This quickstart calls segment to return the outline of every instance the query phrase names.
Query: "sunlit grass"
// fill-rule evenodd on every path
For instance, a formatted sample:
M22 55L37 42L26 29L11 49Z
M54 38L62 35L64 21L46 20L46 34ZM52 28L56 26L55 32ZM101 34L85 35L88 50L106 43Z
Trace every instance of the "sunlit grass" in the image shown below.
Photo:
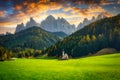
M75 59L66 60L48 59L17 59L14 61L10 61L0 62L0 80L120 80L120 54L112 54L110 55L96 56L83 58Z

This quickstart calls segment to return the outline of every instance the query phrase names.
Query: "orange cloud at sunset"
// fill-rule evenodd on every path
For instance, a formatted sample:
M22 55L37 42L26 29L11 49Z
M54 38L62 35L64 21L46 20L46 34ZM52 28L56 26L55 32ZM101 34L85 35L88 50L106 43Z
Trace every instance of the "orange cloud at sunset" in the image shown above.
M22 8L22 6L21 5L17 5L13 8L16 10L21 10Z
M5 15L3 10L0 10L0 17L4 17Z
M112 2L109 0L76 0L43 0L23 0L12 2L12 0L10 0L11 2L12 3L8 2L8 4L4 5L3 6L4 7L3 10L0 10L0 27L16 27L16 25L22 23L22 22L25 23L29 20L30 17L32 17L39 23L43 20L49 15L53 15L55 18L59 17L63 17L69 22L72 24L75 24L76 26L81 22L82 22L84 18L86 18L91 19L94 15L95 17L98 16L100 14L104 15L108 17L118 14L120 10L119 6L120 0L116 1L118 2ZM8 7L5 6L8 5ZM1 7L2 8L2 5Z

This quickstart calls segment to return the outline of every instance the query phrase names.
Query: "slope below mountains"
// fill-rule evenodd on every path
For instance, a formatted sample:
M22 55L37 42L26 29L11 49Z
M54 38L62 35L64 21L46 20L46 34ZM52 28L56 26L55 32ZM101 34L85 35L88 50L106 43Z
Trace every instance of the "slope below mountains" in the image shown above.
M60 38L61 39L62 39L68 36L66 33L62 32L49 32L52 34Z
M52 34L38 27L34 27L27 29L17 33L13 35L0 36L0 46L2 46L6 48L11 49L14 51L19 50L17 49L22 50L26 48L38 49L42 49L46 47L48 47L55 43L59 40L59 38Z
M117 16L109 18L101 19L103 20L98 20L98 21L91 24L78 31L74 33L68 37L67 37L62 41L60 41L46 50L46 51L43 52L43 54L48 53L48 56L54 56L58 57L61 56L62 50L63 50L67 53L68 53L69 56L75 57L79 57L93 54L100 50L104 48L114 48L118 50L120 50L120 46L119 48L120 42L120 15L117 15Z

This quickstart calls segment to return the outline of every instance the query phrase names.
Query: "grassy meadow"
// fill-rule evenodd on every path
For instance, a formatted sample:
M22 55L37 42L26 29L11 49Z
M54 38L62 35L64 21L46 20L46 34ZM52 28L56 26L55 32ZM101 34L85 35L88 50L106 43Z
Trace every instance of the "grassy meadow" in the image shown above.
M76 59L65 60L49 59L15 59L14 61L10 61L0 62L0 80L120 80L120 54L111 54L109 55L95 56L82 58Z

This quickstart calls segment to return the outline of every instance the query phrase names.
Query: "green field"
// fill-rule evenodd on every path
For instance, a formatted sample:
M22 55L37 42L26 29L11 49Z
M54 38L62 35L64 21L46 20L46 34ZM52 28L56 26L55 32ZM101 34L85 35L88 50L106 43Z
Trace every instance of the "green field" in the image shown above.
M10 61L0 62L0 80L120 80L120 54L109 54L111 55L97 56L89 57L76 59L64 60L65 61L54 59L17 59L13 61Z

